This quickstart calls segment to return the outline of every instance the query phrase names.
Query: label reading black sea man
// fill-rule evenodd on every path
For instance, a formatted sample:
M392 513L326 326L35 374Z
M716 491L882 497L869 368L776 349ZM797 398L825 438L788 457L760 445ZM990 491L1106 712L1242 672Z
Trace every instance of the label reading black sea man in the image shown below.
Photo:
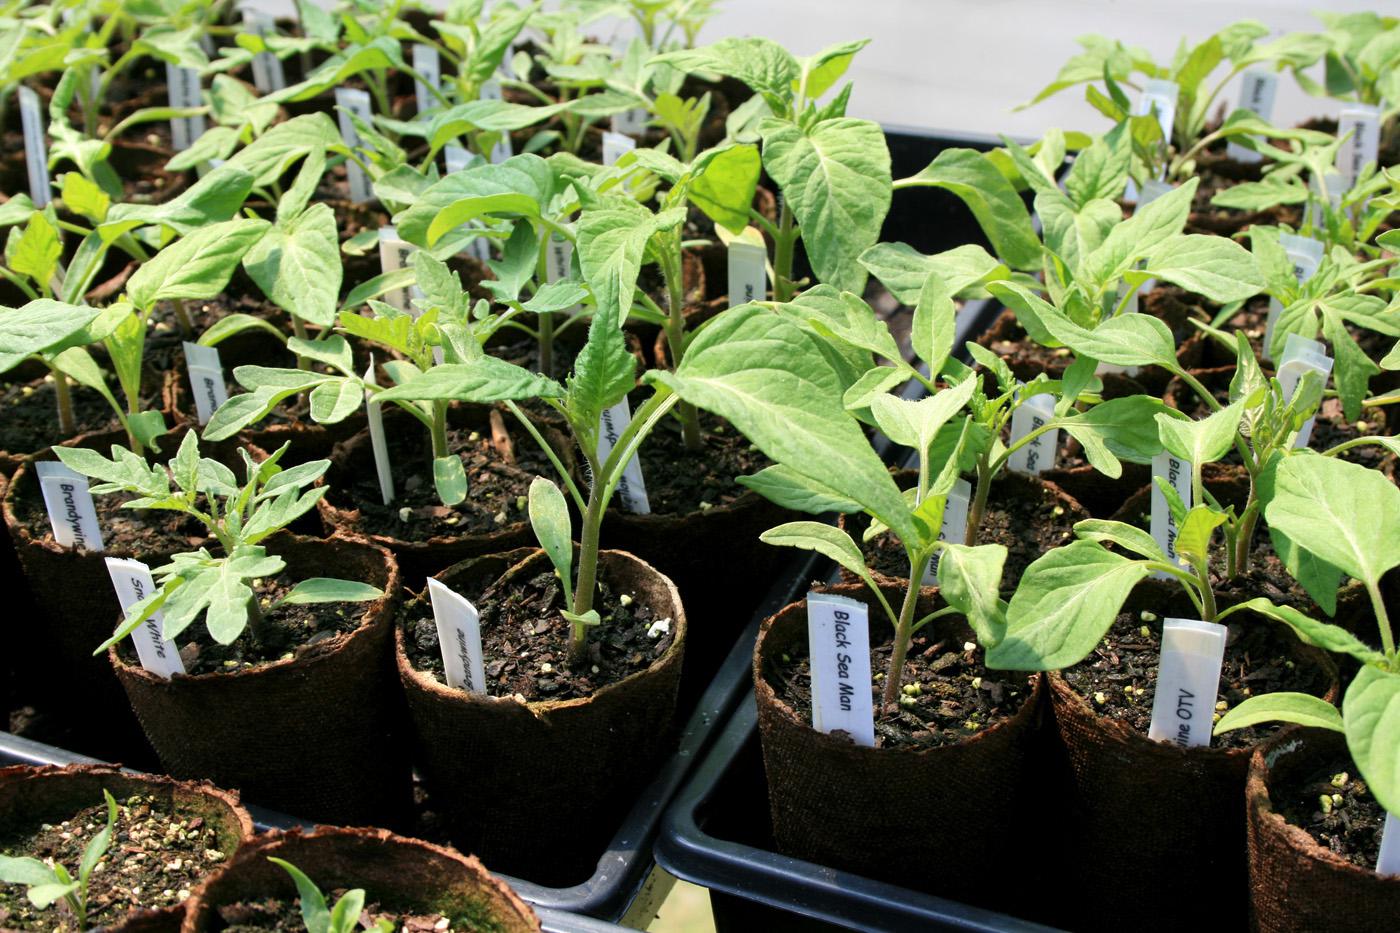
M858 745L871 747L875 745L871 668L870 664L868 607L859 601L838 595L809 592L807 600L813 727L823 733L844 732Z
M1175 545L1178 529L1165 494L1154 480L1150 492L1150 505L1151 511L1150 530L1154 539L1174 564L1178 561ZM1179 495L1186 509L1192 508L1192 463L1167 451L1154 457L1152 464L1152 476L1166 479ZM1155 575L1160 579L1170 579L1170 574L1160 571Z

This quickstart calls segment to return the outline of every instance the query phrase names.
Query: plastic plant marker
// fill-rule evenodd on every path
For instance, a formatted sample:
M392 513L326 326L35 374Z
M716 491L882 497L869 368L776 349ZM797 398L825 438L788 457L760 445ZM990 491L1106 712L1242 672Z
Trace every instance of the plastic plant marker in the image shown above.
M486 694L486 684L478 611L471 602L436 579L428 578L427 583L444 663L444 676L448 686L477 694Z
M378 243L382 273L394 272L409 266L416 247L399 237L396 227L388 225L378 229ZM411 299L422 295L415 286L404 286L387 291L384 296L385 301L397 309L416 318L422 313L413 306Z
M766 297L767 285L766 269L767 253L762 243L755 243L742 238L736 238L730 242L727 248L728 288L728 301L731 308L753 301L762 301Z
M1317 239L1289 234L1279 234L1279 242L1292 263L1295 276L1300 284L1306 282L1317 271L1324 254L1324 244ZM1269 360L1269 349L1272 345L1274 330L1283 309L1277 299L1271 298L1266 323L1264 343L1264 357Z
M463 147L456 145L450 144L443 147L443 153L446 170L448 174L465 170L469 166L471 159L471 153ZM477 237L468 244L466 252L483 263L491 260L490 242L484 237ZM472 221L471 227L482 227L478 221Z
M628 400L624 397L619 403L603 411L600 417L600 428L598 442L598 456L601 462L606 460L619 438L631 423L631 412ZM627 463L617 487L625 508L636 514L651 514L650 506L638 457L634 455Z
M1168 618L1164 621L1161 651L1149 738L1172 743L1182 748L1206 746L1210 743L1215 705L1228 629L1223 625L1191 619Z
M169 101L172 108L197 108L203 106L202 89L198 69L180 67L171 63L166 63L166 70ZM176 117L171 120L172 144L176 151L186 150L205 132L206 122L203 114L187 117Z
M1332 371L1334 360L1329 357L1322 342L1306 339L1294 333L1288 333L1283 356L1278 368L1277 377L1282 388L1285 401L1291 401L1298 384L1305 373L1312 371L1318 374L1324 386ZM1295 448L1307 447L1316 421L1313 415L1301 426L1294 443Z
M40 461L35 466L55 541L61 546L96 553L104 550L104 544L93 499L86 478L58 461Z
M1343 179L1341 190L1348 190L1356 185L1363 167L1368 163L1377 163L1379 155L1380 113L1374 106L1351 105L1342 109L1338 118L1338 137L1346 137L1338 151L1336 166Z
M282 90L287 86L282 61L275 55L269 52L263 52L255 55L253 59L253 69L254 85L260 96ZM242 12L244 29L264 38L274 32L275 24L268 14L255 10L250 7L243 7Z
M207 424L215 411L229 399L218 348L185 341L183 346L190 383L195 402L197 419L200 425Z
M513 146L509 132L502 130L499 140L493 144L489 160L495 165L510 159L514 155ZM504 100L502 87L499 79L493 78L483 83L480 92L481 99L500 101Z
M365 395L367 420L376 472L383 504L387 506L392 502L395 496L392 471L384 428L381 404L373 400L373 392L367 388ZM368 386L378 386L375 377L375 364L372 354L363 381Z
M967 520L973 492L970 482L958 478L946 499L938 540L955 544L965 544ZM938 553L931 558L924 573L922 581L924 585L937 585Z
M1376 870L1378 874L1387 875L1400 875L1400 819L1391 813L1387 813L1382 835Z
M1050 430L1038 436L1012 453L1008 460L1008 467L1014 471L1034 475L1055 467L1059 437L1059 430ZM1024 400L1013 413L1010 439L1012 443L1040 428L1054 418L1055 397L1050 394L1039 394Z
M860 601L839 595L808 593L807 604L813 728L822 733L840 731L847 734L856 745L874 747L873 696L870 687L872 677L870 665L868 607Z
M1178 531L1176 522L1172 515L1166 496L1159 486L1154 482L1151 488L1151 513L1150 530L1155 541L1174 563L1178 560L1174 542ZM1152 476L1166 479L1177 492L1187 509L1192 506L1192 489L1191 485L1192 467L1190 462L1169 452L1163 452L1152 460ZM1158 579L1168 579L1169 575L1158 571Z
M351 118L352 113L366 123L372 122L371 100L367 91L343 87L335 89L335 98L338 111L337 117L341 136L346 145L352 149L360 144L361 140ZM353 160L347 160L346 167L351 201L358 204L368 202L374 198L369 179L361 165Z
M44 136L44 127L41 107L37 92L22 84L18 91L25 150L26 164L31 199L38 208L46 207L51 201L50 188L51 184L47 163L47 146Z
M432 108L436 100L430 89L440 89L440 55L435 47L421 43L415 43L412 47L412 66L424 80L415 79L414 84L417 111L420 115Z
M174 642L163 638L163 613L157 609L131 636L142 668L168 681L173 674L185 674L185 668ZM156 587L146 564L136 560L107 557L105 563L120 605L124 613L129 613L132 607L155 591Z
M1278 77L1274 74L1263 70L1251 69L1243 73L1238 108L1251 111L1265 121L1271 120L1278 87ZM1227 144L1227 157L1242 163L1259 163L1262 159L1262 155L1233 141Z
M615 165L626 153L633 151L636 147L636 141L630 137L616 132L604 132L602 142L602 159L605 166Z

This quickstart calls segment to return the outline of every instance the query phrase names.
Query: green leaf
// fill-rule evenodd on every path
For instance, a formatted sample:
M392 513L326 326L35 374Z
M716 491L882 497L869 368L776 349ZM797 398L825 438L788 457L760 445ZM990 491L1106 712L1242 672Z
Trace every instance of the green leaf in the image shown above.
M597 206L583 212L578 220L577 253L583 277L593 292L599 313L616 326L625 320L632 306L637 279L651 237L659 232L674 229L685 221L685 211L680 207L655 215L631 198L609 197L599 201Z
M103 795L106 806L106 821L102 829L92 836L83 850L79 871L79 881L81 885L86 885L92 872L102 857L110 847L117 817L117 804L110 792L103 788Z
M328 378L312 389L309 396L310 412L313 421L322 424L334 424L342 421L358 410L364 399L364 385L358 378Z
M469 363L437 365L400 385L383 390L376 395L376 401L408 401L453 400L480 403L541 397L561 397L565 390L553 380L495 357L483 356Z
M1273 497L1264 508L1267 522L1303 548L1352 577L1374 587L1385 572L1400 563L1400 489L1378 471L1338 459L1302 454L1285 458L1276 471Z
M342 579L317 577L300 581L278 601L278 605L348 602L366 602L378 599L384 595L382 590L366 583Z
M1073 412L1054 421L1054 426L1067 432L1082 445L1086 458L1095 469L1114 479L1122 475L1120 459L1134 463L1147 464L1162 451L1157 424L1153 419L1166 411L1168 407L1160 400L1147 396L1129 396L1102 402L1083 412Z
M57 270L63 247L56 229L42 212L35 211L31 216L21 236L7 245L6 252L9 267L15 272L28 276L35 282L47 287Z
M0 882L8 884L21 884L29 887L53 883L56 877L51 869L40 860L30 857L15 857L0 855Z
M61 343L86 328L99 315L99 309L40 298L17 309L0 308L0 372L6 372L32 354L40 352Z
M572 574L573 544L568 504L559 488L551 481L542 477L535 477L529 489L528 507L529 518L536 537L552 563L565 591L567 603L572 589Z
M1210 540L1214 530L1226 521L1226 515L1213 509L1206 505L1197 505L1190 509L1180 523L1178 534L1175 540L1175 549L1180 558L1199 570L1208 566L1208 557Z
M998 544L974 546L946 544L941 547L937 574L941 596L968 620L982 646L989 649L1001 641L1006 631L1006 603L998 597L1007 550L1005 546Z
M233 313L220 318L200 334L198 344L205 346L215 346L233 336L252 330L260 331L273 336L285 342L287 338L279 329L264 318L242 313Z
M1143 562L1120 557L1092 541L1079 540L1043 554L1027 568L1007 610L1007 630L1002 642L987 650L987 666L999 669L1022 670L1059 670L1073 665L1086 658L1112 625L1132 589L1150 572Z
M863 510L860 504L836 492L826 485L781 464L776 464L765 468L753 475L736 477L737 483L758 493L783 508L813 514L822 514L828 512L854 513Z
M857 258L877 242L892 196L889 154L882 128L873 122L848 118L827 120L805 129L788 121L768 120L761 124L764 166L779 186L801 228L802 241L817 279L845 291L862 292L867 275Z
M784 524L763 532L759 540L771 545L792 547L816 552L832 560L864 581L874 589L875 585L859 548L845 531L832 525L808 521L799 521Z
M827 48L815 55L800 61L802 75L798 82L798 90L811 100L815 100L821 97L844 75L855 55L868 44L870 40L857 40L850 42L842 42Z
M460 225L485 216L510 216L537 217L554 196L555 186L554 174L548 163L536 155L522 154L498 164L485 164L447 175L424 192L409 209L396 218L398 233L408 242L426 248Z
M1385 656L1368 646L1346 630L1338 626L1316 620L1289 606L1276 605L1266 598L1258 597L1228 608L1229 613L1247 610L1288 625L1305 643L1315 645L1331 652L1349 655L1363 663L1376 663L1382 661Z
M792 84L801 77L801 68L798 62L786 49L771 40L756 38L727 38L702 48L679 50L652 59L652 64L666 64L686 72L713 72L736 78L764 97L775 112L787 111L793 93Z
M1115 226L1101 245L1086 257L1083 264L1084 273L1092 283L1102 287L1120 278L1141 258L1147 256L1170 239L1179 235L1187 219L1198 181L1193 179L1139 208L1131 218Z
M1342 712L1348 747L1355 762L1376 800L1389 812L1400 812L1400 744L1395 740L1400 733L1400 674L1385 671L1370 665L1362 666L1346 692L1342 706Z
M930 273L921 291L913 313L910 340L915 353L928 364L931 377L936 377L951 352L955 329L955 309L951 293L941 276L935 272Z
M300 900L302 918L308 933L328 933L331 921L325 898L310 878L292 864L282 859L270 856L267 860L282 868L291 876L296 886Z
M144 264L132 275L127 284L127 292L133 303L146 312L151 310L157 301L165 299L210 299L222 292L240 260L270 226L265 220L239 219L203 228L173 243Z
M442 503L449 507L457 505L464 501L468 492L468 481L460 455L450 454L445 456L435 457L433 461L433 472L435 488Z
M1091 330L1080 327L1059 311L1041 315L1041 322L1055 339L1079 353L1099 361L1121 366L1157 365L1170 369L1176 369L1175 341L1168 327L1162 320L1148 314L1124 314L1104 321ZM1002 289L995 283L990 288L1000 297Z
M968 244L931 256L922 255L905 243L877 243L860 255L859 263L884 284L901 303L912 306L917 303L930 275L936 274L943 280L948 291L955 295L992 279L1005 277L1008 271L980 245Z
M742 232L749 222L749 215L761 169L761 159L757 147L750 145L730 145L709 150L697 157L694 170L699 174L686 188L687 198L698 207L713 221L736 235Z
M28 889L27 896L30 902L38 909L45 909L60 899L79 891L80 885L77 881L70 883L54 883L37 885Z
M1082 539L1099 542L1111 542L1146 559L1168 563L1172 562L1149 532L1132 525L1121 522L1093 519L1087 519L1076 523L1074 527L1075 534Z
M1265 290L1265 281L1252 254L1242 246L1225 237L1192 234L1170 239L1160 248L1153 251L1147 262L1147 272L1154 277L1170 282L1222 304L1243 301Z
M1199 421L1179 418L1166 413L1158 413L1155 418L1162 444L1167 451L1194 464L1199 465L1220 460L1233 448L1245 407L1243 398Z
M929 450L942 427L967 404L978 384L977 379L969 378L956 385L916 401L904 400L888 394L879 395L871 400L871 411L880 429L895 443L913 448L923 456Z
M1001 259L1014 269L1033 270L1041 266L1042 247L1028 212L1018 193L985 154L971 149L946 149L940 153L929 166L903 183L938 187L957 195L970 209Z
M1343 731L1342 714L1334 705L1320 698L1308 694L1292 692L1277 692L1248 698L1224 714L1214 728L1213 734L1217 736L1233 730L1271 722L1287 722L1309 727Z
M285 224L273 225L243 256L243 265L252 279L277 306L303 320L327 329L334 324L343 271L339 248L339 241L334 213L328 205L321 203L292 218Z

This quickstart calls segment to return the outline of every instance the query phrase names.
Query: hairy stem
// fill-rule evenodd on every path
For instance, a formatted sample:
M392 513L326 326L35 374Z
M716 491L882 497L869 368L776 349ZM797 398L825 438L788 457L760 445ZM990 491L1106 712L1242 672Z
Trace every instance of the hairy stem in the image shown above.
M1395 642L1384 600L1377 583L1369 580L1366 585L1376 617L1383 649L1387 657L1394 662L1396 655Z
M58 370L52 370L52 375L54 382L60 427L64 438L70 438L77 434L77 428L71 392L66 375Z
M589 491L588 504L583 516L580 544L578 574L574 597L573 612L577 615L582 615L593 608L596 586L600 531L604 508L604 498L601 480L601 466L595 456L587 456L594 478ZM570 648L571 659L577 663L586 659L586 627L579 623L575 623Z
M173 298L172 304L180 331L183 338L189 340L194 338L194 327L191 319L182 299L178 298Z
M540 373L545 376L552 377L554 364L553 355L555 330L554 329L554 314L550 312L543 312L538 314L538 361Z
M993 472L986 453L979 456L977 486L973 502L969 511L965 533L965 543L970 546L974 546L978 543L980 531L988 499Z
M900 613L896 629L891 657L887 670L885 687L882 699L883 705L887 707L897 703L901 691L903 670L913 631L914 615L916 610L919 590L918 580L922 578L922 570L911 557L910 568L910 583Z
M774 296L776 302L788 302L793 296L792 280L796 234L794 226L794 218L786 197L782 197L778 236L776 237L774 263Z
M668 315L665 330L672 371L678 368L683 360L685 337L683 266L678 242L673 253L670 249L665 259L661 264L668 297ZM687 450L698 451L703 449L703 438L700 431L698 411L693 404L682 401L678 408L678 416L681 422L683 440Z
M432 451L434 459L448 456L450 452L448 448L446 420L447 402L435 401L432 405L432 413L430 430L432 446Z

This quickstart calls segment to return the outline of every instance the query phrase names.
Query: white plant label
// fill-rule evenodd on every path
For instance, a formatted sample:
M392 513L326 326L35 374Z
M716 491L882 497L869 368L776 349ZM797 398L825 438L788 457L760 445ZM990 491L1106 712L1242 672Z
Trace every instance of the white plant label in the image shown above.
M1135 111L1135 115L1144 116L1155 114L1163 137L1162 148L1169 147L1172 139L1175 114L1179 96L1179 86L1173 81L1154 79L1146 82ZM1159 178L1164 176L1165 164L1159 171Z
M965 544L968 515L973 489L968 481L958 478L947 497L941 523L938 540L948 543ZM922 581L924 585L937 585L938 554L935 552L925 570Z
M1324 387L1330 375L1334 363L1321 342L1305 338L1291 332L1286 338L1285 349L1276 373L1286 401L1291 401L1299 383L1307 372L1317 373ZM1308 419L1301 427L1294 442L1294 448L1305 448L1310 441L1315 421L1315 416Z
M1228 630L1224 625L1191 619L1168 618L1164 621L1162 642L1149 738L1174 744L1181 748L1209 746L1213 725L1213 718Z
M641 136L645 131L649 116L646 110L634 108L612 116L610 120L610 130L615 133L633 136Z
M1177 561L1175 542L1178 531L1165 494L1154 481L1150 489L1151 515L1151 535L1174 565ZM1187 509L1192 508L1192 463L1167 451L1154 457L1152 464L1152 476L1165 478L1177 492ZM1163 572L1157 572L1158 579L1167 579L1171 576Z
M27 172L31 198L36 207L43 208L50 204L50 179L47 163L47 150L41 106L36 91L22 84L18 90Z
M392 472L383 421L381 404L373 400L374 393L367 388L365 394L367 420L374 462L383 504L387 506L392 502L395 496ZM372 355L369 366L362 380L368 386L377 386L375 375L375 364Z
M199 71L192 68L184 68L166 62L166 70L169 101L172 108L197 108L203 106L202 91ZM186 150L204 133L206 124L203 114L189 117L175 118L171 120L172 144L176 151Z
M163 613L157 610L138 628L130 636L136 649L142 668L164 679L170 679L172 675L186 672L175 644L163 637ZM107 557L105 561L110 578L124 614L130 612L131 607L155 591L156 587L147 565L137 560Z
M1342 137L1350 133L1350 137L1343 142L1338 150L1336 167L1343 177L1343 191L1354 187L1364 166L1368 163L1377 163L1379 156L1379 111L1372 106L1352 105L1341 110L1338 119L1338 136Z
M1266 122L1271 119L1278 86L1278 77L1274 74L1266 71L1250 69L1242 75L1241 92L1238 107L1252 112ZM1242 163L1256 163L1262 161L1262 155L1233 141L1227 145L1227 154L1229 158Z
M475 694L486 694L486 683L478 611L471 602L436 579L428 578L427 583L444 664L444 675L448 686Z
M1317 270L1324 255L1324 244L1316 239L1289 234L1279 234L1279 242L1292 263L1296 279L1300 284L1306 282ZM1274 331L1283 309L1277 299L1271 298L1266 322L1264 342L1264 359L1271 359L1269 348L1272 344Z
M335 88L335 97L338 110L337 118L342 139L348 147L354 148L360 144L361 139L350 117L351 112L367 123L372 120L372 108L368 91L348 88ZM369 179L362 167L354 160L347 160L346 167L351 199L355 203L366 203L372 199L373 194Z
M412 67L424 80L415 79L415 96L418 114L422 114L435 106L437 99L432 93L433 89L440 89L440 55L435 47L421 43L415 43L412 47Z
M205 346L185 340L183 347L198 420L201 425L207 424L216 410L229 399L219 354L216 347Z
M600 417L600 431L598 441L598 458L605 461L631 422L630 405L625 397L618 404L604 411ZM617 488L627 509L636 514L650 514L650 507L638 457L634 454L627 462Z
M857 600L833 594L809 593L807 600L813 727L823 733L843 732L857 745L873 747L875 743L871 669L870 665L868 607Z
M449 144L443 147L443 152L446 169L448 174L466 170L470 166L472 158L471 153L463 147ZM483 263L492 259L489 240L484 237L478 237L468 242L467 253ZM473 221L469 226L476 228L482 227L481 223Z
M255 54L252 62L255 87L260 95L285 89L286 83L282 61L274 54L269 52ZM244 28L253 33L265 38L273 34L276 26L268 15L245 7L242 12Z
M546 247L546 271L547 281L551 283L566 279L570 276L573 247L572 241L556 233L551 235ZM580 306L576 305L567 310L565 314L574 314Z
M416 247L398 237L396 227L388 225L378 229L378 242L382 271L387 274L410 266ZM415 285L392 289L384 294L385 302L405 313L418 317L421 313L412 303L412 298L422 298L422 292Z
M508 131L502 131L500 140L493 145L490 160L494 164L499 164L514 156L512 140ZM480 93L480 99L504 101L502 87L498 79L493 78L483 83Z
M1323 220L1318 214L1323 194L1323 187L1325 183L1328 203L1334 211L1340 206L1341 198L1347 187L1346 180L1340 172L1330 171L1320 178L1315 175L1309 181L1310 197L1305 206L1304 217L1304 226L1324 226Z
M42 461L35 464L36 470L55 541L61 546L95 553L105 550L95 507L87 479L58 461Z
M1379 855L1376 870L1378 874L1387 875L1400 875L1400 819L1393 814L1387 813L1386 820L1383 828Z
M1009 468L1018 472L1035 475L1053 468L1056 462L1059 433L1059 429L1052 429L1041 434L1012 453L1008 459ZM1042 427L1054 419L1054 396L1050 394L1039 394L1026 399L1015 410L1012 417L1010 441L1014 443Z
M628 136L614 132L604 132L602 142L602 158L604 166L613 166L627 153L633 151L637 144L635 140Z
M731 308L750 302L764 300L767 292L767 279L766 270L767 252L765 247L745 240L735 239L727 246L728 286L728 301Z

